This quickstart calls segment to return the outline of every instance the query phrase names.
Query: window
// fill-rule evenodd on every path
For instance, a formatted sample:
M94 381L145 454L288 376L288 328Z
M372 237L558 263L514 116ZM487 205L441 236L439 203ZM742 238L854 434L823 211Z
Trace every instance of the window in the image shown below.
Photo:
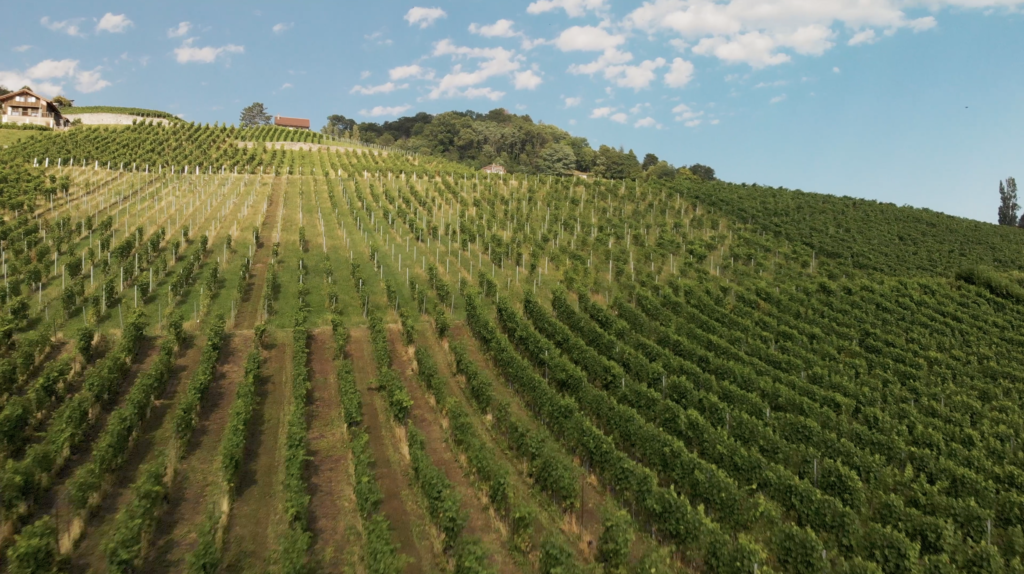
M33 97L34 96L31 96L27 97L27 102L33 103L37 102L37 98Z
M26 101L25 96L16 96L15 101L20 102L24 102Z

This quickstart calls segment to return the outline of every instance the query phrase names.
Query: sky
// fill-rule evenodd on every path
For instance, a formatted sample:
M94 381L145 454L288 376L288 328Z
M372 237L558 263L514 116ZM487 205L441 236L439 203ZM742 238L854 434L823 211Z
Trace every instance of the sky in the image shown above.
M996 221L999 180L1024 173L1024 0L536 0L492 2L449 0L350 2L179 1L168 3L97 0L55 1L44 3L16 2L6 7L0 25L0 85L15 89L27 84L48 97L60 93L83 105L129 106L169 111L189 121L237 123L241 108L257 100L273 114L309 118L317 130L331 113L379 123L423 111L507 109L560 127L589 141L656 155L677 166L701 163L714 167L720 179L907 204L986 221Z

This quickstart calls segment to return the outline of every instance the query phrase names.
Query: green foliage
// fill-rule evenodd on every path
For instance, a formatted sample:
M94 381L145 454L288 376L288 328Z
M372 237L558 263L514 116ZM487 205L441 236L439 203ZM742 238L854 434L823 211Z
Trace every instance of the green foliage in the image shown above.
M143 560L149 542L155 529L160 516L160 512L166 503L169 487L166 482L168 458L162 453L157 459L142 468L140 477L131 487L131 498L127 504L116 516L111 530L101 545L107 560L107 568L109 572L123 574L142 572Z
M272 118L266 111L265 107L262 103L256 102L243 109L240 115L239 124L240 128L251 128L270 124Z
M217 316L211 322L206 334L206 342L203 348L198 367L189 382L185 392L185 396L178 404L173 420L174 436L177 447L176 453L179 457L184 455L193 432L199 421L199 415L203 400L210 386L213 382L217 363L219 359L224 340L225 321L223 317Z
M706 182L717 181L714 169L710 167L700 164L693 164L687 168L689 172L701 180Z
M306 405L310 384L308 362L308 333L301 320L297 319L293 334L292 379L292 403L287 425L285 440L283 504L287 527L280 542L282 561L282 571L299 573L309 571L308 553L312 543L312 534L308 531L307 516L310 497L306 489L304 474L308 448L306 422Z
M597 561L604 565L606 573L625 572L630 546L634 536L634 531L631 519L627 513L621 511L608 511L602 525L602 531L597 544Z
M247 356L242 380L236 391L236 396L229 413L228 423L223 436L220 449L221 480L229 492L233 492L243 460L245 441L257 399L257 389L261 376L261 355L258 341L254 341L254 347Z
M956 280L986 289L993 295L1000 298L1018 302L1024 302L1024 287L991 269L978 266L961 268L956 274Z
M577 574L582 570L576 562L572 550L564 542L550 535L544 539L541 545L539 564L539 570L540 574Z
M10 574L55 574L64 570L62 566L57 543L57 527L52 517L45 516L25 528L15 537L13 543L8 549L6 554L7 570Z
M78 468L69 481L67 487L72 507L79 511L91 510L99 503L98 496L103 485L115 471L122 467L130 453L131 441L147 419L154 401L161 396L172 373L175 348L173 341L165 339L154 365L139 377L129 392L123 405L114 410L97 440L89 462Z
M466 517L460 506L460 498L442 471L433 465L426 451L425 437L414 427L409 427L408 432L409 451L416 483L425 499L429 516L442 534L442 544L445 550L450 552L456 547L466 522Z

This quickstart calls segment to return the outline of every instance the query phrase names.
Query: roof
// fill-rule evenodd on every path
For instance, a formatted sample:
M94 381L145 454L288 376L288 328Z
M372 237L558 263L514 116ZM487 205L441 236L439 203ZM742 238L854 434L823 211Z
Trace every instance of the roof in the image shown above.
M12 98L19 95L24 95L26 94L34 96L40 100L47 103L52 105L52 101L45 98L28 89L25 88L0 96L0 101Z
M280 116L274 116L274 124L277 126L310 129L310 120L299 118L292 118Z
M482 168L482 171L489 172L505 172L505 167L498 164L491 164Z

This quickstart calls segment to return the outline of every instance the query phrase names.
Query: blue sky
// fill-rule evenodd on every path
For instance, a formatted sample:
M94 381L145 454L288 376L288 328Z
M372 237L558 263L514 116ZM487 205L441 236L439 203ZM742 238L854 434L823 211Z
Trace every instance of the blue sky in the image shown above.
M236 122L241 108L254 101L266 103L271 113L310 118L317 129L328 114L339 113L364 121L383 121L413 113L502 107L559 126L592 142L652 153L677 165L708 163L725 179L909 204L988 221L995 221L998 180L1024 173L1024 0L600 0L304 2L181 1L166 3L82 0L9 4L0 23L0 83L14 89L26 83L47 94L63 93L81 105L121 105L165 110L198 122Z

